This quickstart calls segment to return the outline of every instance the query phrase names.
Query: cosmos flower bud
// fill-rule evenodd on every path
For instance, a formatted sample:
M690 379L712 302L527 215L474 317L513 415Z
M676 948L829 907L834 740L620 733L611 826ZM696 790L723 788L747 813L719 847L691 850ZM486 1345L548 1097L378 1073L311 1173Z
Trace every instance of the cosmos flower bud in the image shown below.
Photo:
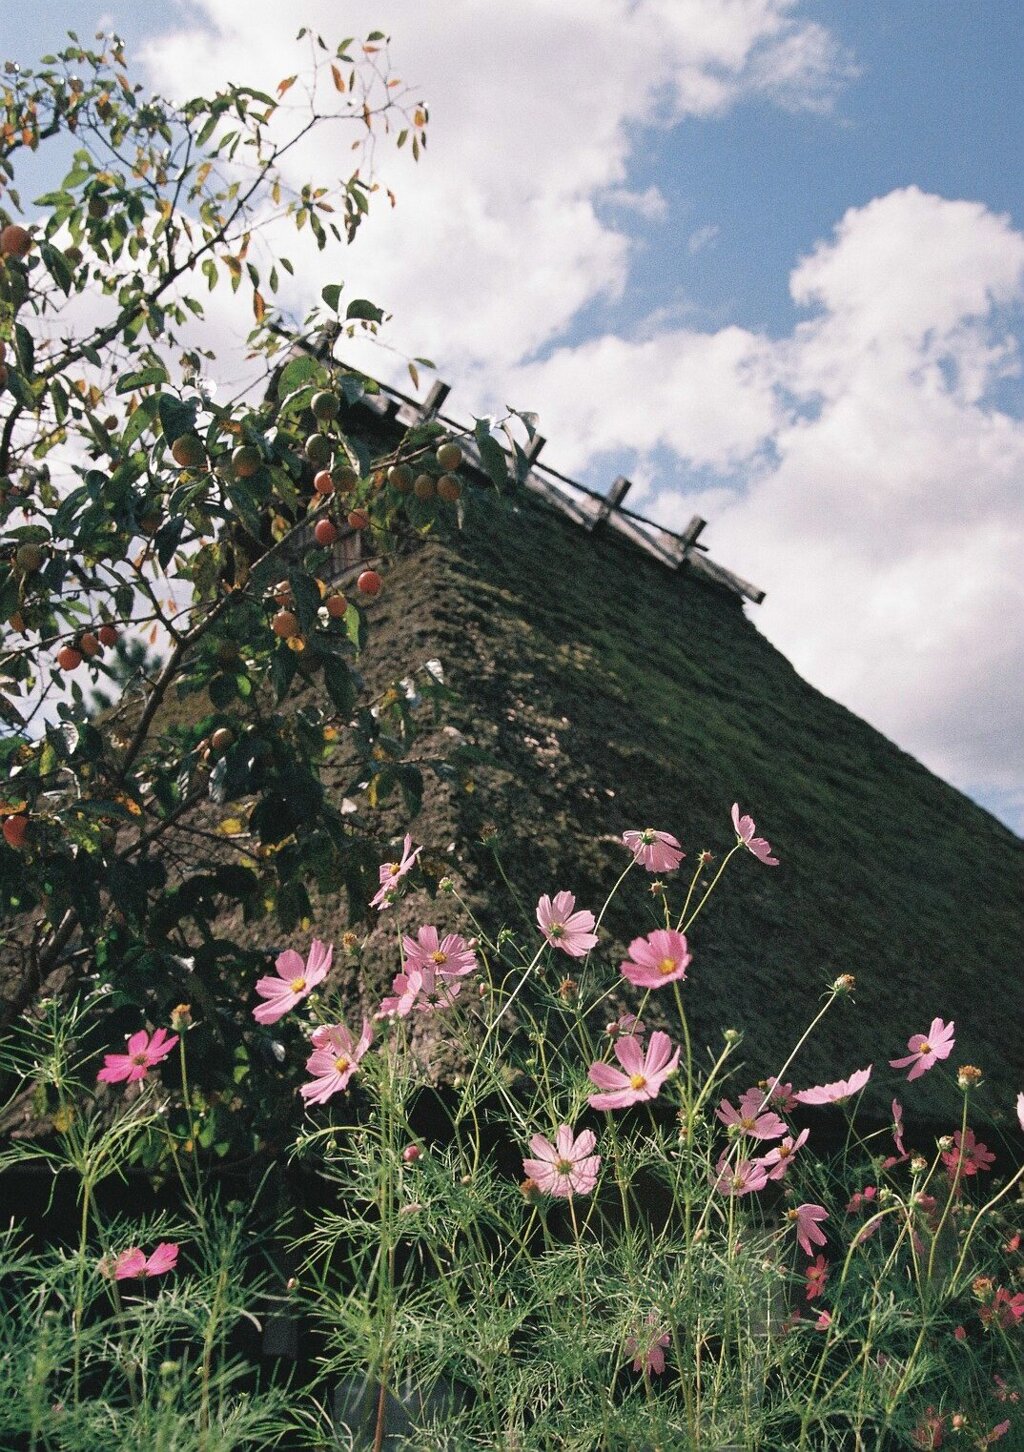
M966 1064L958 1067L957 1078L958 1087L962 1090L966 1091L980 1083L983 1071L974 1065Z
M848 994L852 993L856 985L856 981L854 975L845 973L838 976L832 985L833 991L837 994Z
M180 1033L192 1026L193 1021L189 1004L179 1004L171 1011L170 1018L171 1026L176 1032Z

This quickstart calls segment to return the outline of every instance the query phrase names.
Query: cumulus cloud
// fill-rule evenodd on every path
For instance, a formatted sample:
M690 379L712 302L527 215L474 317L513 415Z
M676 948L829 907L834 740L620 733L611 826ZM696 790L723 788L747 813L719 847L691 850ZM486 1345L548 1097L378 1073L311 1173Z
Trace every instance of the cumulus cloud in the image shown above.
M669 525L706 512L714 556L770 591L755 620L804 674L961 786L1012 803L1024 799L1024 735L1019 728L1024 660L1024 589L1013 566L1024 540L1019 484L1024 466L1024 424L1000 399L1021 368L1011 315L1024 293L1024 236L982 205L904 188L852 209L791 272L791 297L805 316L786 338L738 327L689 327L686 301L634 322L630 334L582 335L579 321L597 301L628 297L636 215L656 224L662 195L633 181L639 138L688 118L713 119L743 101L823 113L856 70L849 56L791 0L536 0L505 8L451 0L441 24L433 7L360 0L344 12L349 32L394 24L397 69L432 105L427 162L380 154L381 179L398 193L397 210L375 209L358 245L344 256L302 253L289 302L300 313L324 282L345 276L349 295L371 296L396 315L389 336L400 350L436 357L463 413L513 403L540 409L551 462L572 472L631 456L649 508ZM146 58L155 81L168 90L205 90L242 75L267 88L277 83L299 23L335 36L337 8L327 0L301 0L287 8L261 0L187 0L182 27L153 41ZM296 152L294 179L338 167L337 149ZM679 243L693 251L715 240L712 220ZM358 361L387 376L389 359L363 351Z

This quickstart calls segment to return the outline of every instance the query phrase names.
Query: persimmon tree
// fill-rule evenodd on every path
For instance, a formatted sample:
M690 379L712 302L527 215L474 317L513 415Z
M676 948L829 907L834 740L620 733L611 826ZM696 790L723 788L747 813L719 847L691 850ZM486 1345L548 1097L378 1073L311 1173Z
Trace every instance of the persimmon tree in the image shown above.
M253 1065L253 1028L243 1003L266 956L238 944L222 925L269 914L268 945L310 914L309 884L347 890L354 915L365 913L382 847L371 809L390 794L415 811L423 776L408 754L415 727L403 690L368 701L354 665L366 632L365 606L387 580L379 563L341 591L332 582L332 548L340 532L362 531L377 562L404 532L423 531L458 495L459 448L423 425L378 458L349 426L354 406L373 382L335 361L332 343L347 333L375 331L384 314L332 284L295 329L277 317L273 299L292 264L265 241L285 223L338 253L354 239L375 193L371 152L383 140L421 154L428 114L391 72L384 36L334 45L301 31L304 72L283 78L274 95L240 83L180 104L149 93L132 77L117 37L91 50L77 40L30 72L7 64L0 91L0 564L2 768L0 892L5 920L3 1018L10 1023L57 967L110 989L111 1034L189 1002L207 1046L213 1084L243 1084ZM240 328L252 366L248 387L227 401L208 385L218 372L204 332L204 300L216 286L252 300ZM313 133L335 133L355 169L337 180L289 186L292 155ZM49 148L62 184L30 202L17 191L19 160ZM346 813L323 779L330 762L362 810ZM212 1110L204 1124L205 1142L226 1152L232 1133ZM427 674L424 694L443 689Z

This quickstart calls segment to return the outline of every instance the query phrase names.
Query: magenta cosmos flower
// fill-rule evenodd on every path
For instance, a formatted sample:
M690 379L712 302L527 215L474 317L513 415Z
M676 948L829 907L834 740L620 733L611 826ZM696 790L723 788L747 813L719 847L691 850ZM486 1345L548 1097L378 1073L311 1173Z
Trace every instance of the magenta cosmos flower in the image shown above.
M627 1337L624 1347L626 1357L634 1357L632 1369L645 1375L661 1375L665 1369L665 1350L671 1345L671 1335L664 1327L656 1311L650 1311L641 1328Z
M766 839L755 836L755 823L749 815L740 815L738 804L734 803L732 809L732 821L739 840L763 865L774 866L779 865L778 859L772 856L770 844Z
M946 1025L941 1018L937 1017L932 1020L928 1035L916 1034L911 1036L907 1045L911 1052L906 1056L888 1061L891 1067L899 1069L911 1066L907 1078L912 1081L920 1077L938 1061L948 1058L955 1044L954 1032L955 1026L953 1021Z
M535 1134L530 1141L530 1148L536 1158L523 1158L524 1171L542 1193L560 1198L570 1198L573 1194L588 1195L596 1184L602 1157L593 1153L597 1139L592 1131L584 1130L577 1138L569 1125L561 1125L558 1130L553 1144L541 1134Z
M588 1102L594 1109L607 1110L622 1108L641 1101L656 1098L666 1079L676 1070L680 1055L678 1046L673 1056L671 1041L666 1033L655 1030L645 1050L632 1034L615 1041L614 1052L622 1068L618 1069L603 1061L592 1063L589 1072L590 1080L604 1092L591 1095Z
M267 975L259 979L256 985L256 992L264 1001L253 1010L253 1017L262 1024L268 1025L275 1022L306 997L327 975L333 958L333 947L313 938L306 962L297 951L290 949L280 954L275 962L277 976Z
M820 1205L805 1203L787 1212L787 1218L795 1222L796 1232L798 1243L808 1257L814 1256L812 1244L821 1246L827 1244L827 1238L820 1228L820 1222L828 1218L828 1212Z
M650 828L625 831L622 839L626 847L633 853L634 861L652 873L670 872L676 870L684 856L678 841L673 835Z
M404 838L402 858L397 862L392 861L379 865L379 890L371 900L370 906L382 911L393 903L398 884L411 870L423 850L421 846L413 850L411 834L406 834Z
M584 957L597 943L594 914L588 910L575 911L575 896L567 891L559 891L552 900L547 894L541 896L537 905L536 916L541 930L549 943L573 957Z
M444 977L460 977L473 972L477 966L476 956L463 937L457 934L449 934L440 940L437 928L432 925L419 928L416 939L405 935L402 940L405 954L404 967L406 971L413 969L429 969Z
M672 929L657 929L644 938L635 938L629 946L629 958L621 963L620 968L626 979L636 986L647 988L656 988L673 981L685 979L687 969L692 959L685 936Z
M166 1273L174 1268L177 1262L180 1247L174 1243L159 1243L148 1258L140 1248L132 1248L120 1253L113 1264L112 1274L116 1280L120 1280L155 1276Z
M870 1064L867 1068L856 1071L848 1078L797 1092L793 1097L797 1102L807 1105L821 1105L842 1102L859 1092L868 1083L874 1066Z
M953 1148L943 1153L941 1157L951 1179L974 1176L980 1171L988 1171L996 1158L984 1143L976 1139L974 1131L968 1128L963 1136L958 1129L953 1136Z
M149 1070L165 1058L173 1049L178 1042L178 1035L169 1035L162 1026L151 1035L145 1030L138 1031L127 1040L127 1052L123 1054L107 1054L104 1059L104 1065L97 1074L97 1081L107 1083L136 1082L146 1077Z
M320 1027L312 1035L313 1052L306 1063L306 1070L313 1076L312 1081L300 1087L300 1093L308 1104L323 1103L334 1094L345 1089L373 1039L373 1025L364 1018L360 1038L355 1042L349 1029L343 1024Z

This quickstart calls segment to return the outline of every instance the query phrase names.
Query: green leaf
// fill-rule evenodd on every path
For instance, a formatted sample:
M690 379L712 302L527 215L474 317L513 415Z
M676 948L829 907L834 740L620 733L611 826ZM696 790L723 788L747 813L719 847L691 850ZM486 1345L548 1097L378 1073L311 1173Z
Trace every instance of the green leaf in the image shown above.
M337 312L340 295L343 288L343 284L328 284L322 290L321 295L326 305Z
M115 390L116 394L121 395L146 387L165 384L168 380L167 371L160 365L153 365L139 371L123 375L118 379Z
M300 569L291 570L288 576L292 591L295 612L303 632L307 631L315 624L320 603L319 589L310 576Z
M40 255L44 264L54 281L65 295L69 295L73 286L73 271L67 259L61 251L48 243L42 242L40 246Z
M355 649L357 654L361 653L366 641L367 632L365 618L353 603L349 603L345 612L344 621L348 637Z
M219 710L223 710L230 706L236 698L237 690L235 676L219 673L212 677L208 684L207 689L211 703Z
M483 418L475 420L474 433L483 466L498 490L504 489L508 482L507 464L504 452L490 434L488 419Z
M346 663L337 656L330 655L324 658L323 669L324 685L331 700L339 714L347 718L355 705L356 695L350 672Z
M277 703L281 702L285 696L298 667L298 655L282 641L271 658L271 682Z
M279 378L277 388L278 398L284 398L320 371L320 366L316 359L307 355L303 355L290 361L283 369Z
M198 407L198 399L184 401L170 394L158 395L158 412L167 445L173 444L176 439L184 434L195 432Z
M142 400L129 417L121 437L121 450L127 452L147 427L151 425L157 416L160 402L160 395L153 394Z
M383 310L367 300L363 299L354 299L347 305L346 314L346 320L362 320L379 323L383 320L384 316Z

